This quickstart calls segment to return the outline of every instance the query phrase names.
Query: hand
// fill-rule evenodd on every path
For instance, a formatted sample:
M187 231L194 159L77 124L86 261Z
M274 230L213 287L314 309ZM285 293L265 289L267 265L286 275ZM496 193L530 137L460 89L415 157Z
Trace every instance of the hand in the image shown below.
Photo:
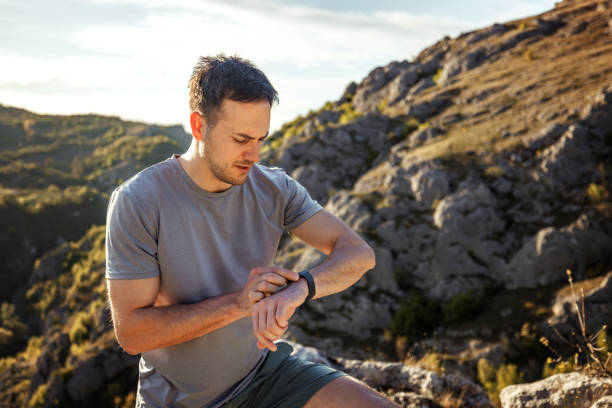
M296 272L282 268L276 267L256 267L251 270L248 279L243 288L239 293L238 298L238 303L245 316L251 315L253 305L259 301L279 291L290 281L295 281L299 280L299 276Z
M284 334L288 327L288 321L298 307L303 304L308 294L308 288L305 280L298 280L297 282L291 283L284 289L256 303L253 307L253 325L254 333L258 340L258 348L267 348L273 351L277 349L273 341L277 340Z

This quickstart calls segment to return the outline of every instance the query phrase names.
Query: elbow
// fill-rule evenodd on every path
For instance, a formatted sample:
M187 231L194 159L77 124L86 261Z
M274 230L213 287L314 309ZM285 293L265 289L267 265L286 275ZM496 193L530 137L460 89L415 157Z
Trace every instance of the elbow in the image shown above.
M143 350L138 349L129 335L122 330L120 330L115 326L115 336L120 347L128 354L132 355L136 355L140 354Z
M375 253L371 247L366 243L364 243L364 257L365 271L373 270L376 265Z

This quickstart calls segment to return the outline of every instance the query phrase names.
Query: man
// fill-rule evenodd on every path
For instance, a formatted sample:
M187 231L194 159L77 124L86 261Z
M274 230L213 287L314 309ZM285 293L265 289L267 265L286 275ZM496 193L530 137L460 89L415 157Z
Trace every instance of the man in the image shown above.
M291 349L286 343L273 343L285 333L291 314L311 296L320 297L344 290L375 265L372 249L344 223L321 208L298 183L279 169L272 169L257 164L263 142L268 135L271 105L277 100L276 92L263 73L245 59L221 56L201 58L194 70L190 83L192 144L183 156L176 155L141 172L117 188L111 197L107 219L107 282L116 337L123 349L130 354L140 354L137 407L245 407L394 406L368 387L338 371L289 356ZM301 274L272 265L283 229L287 230L302 240L329 255L324 263Z

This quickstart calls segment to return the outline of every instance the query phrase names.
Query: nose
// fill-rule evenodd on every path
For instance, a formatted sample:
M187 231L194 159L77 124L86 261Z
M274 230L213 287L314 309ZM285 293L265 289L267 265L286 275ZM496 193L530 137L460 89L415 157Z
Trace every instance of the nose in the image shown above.
M253 162L258 162L260 158L260 155L261 147L259 143L254 143L245 153L245 159L250 161Z

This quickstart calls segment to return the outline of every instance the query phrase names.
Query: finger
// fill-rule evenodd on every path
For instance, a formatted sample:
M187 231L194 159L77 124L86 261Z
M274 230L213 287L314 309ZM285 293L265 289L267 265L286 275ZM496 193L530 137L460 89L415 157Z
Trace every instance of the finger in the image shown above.
M272 267L273 271L274 272L284 277L289 280L293 281L297 281L300 278L298 273L292 270L276 267Z
M255 336L258 340L257 345L259 349L269 348L267 344L267 340L261 335L259 328L259 324L260 316L265 310L260 308L256 305L253 310L252 321L253 319L253 328Z
M276 302L270 302L270 305L268 306L267 315L267 320L266 325L267 331L277 330L278 329L278 325L276 321L276 312L277 306Z
M277 285L278 286L282 286L286 285L287 281L287 279L283 276L273 272L269 272L261 276L263 280L271 284Z
M256 335L257 334L259 330L258 321L259 323L259 318L257 310L257 306L255 306L252 311L252 321L253 331Z
M287 310L288 306L286 305L279 305L279 306L276 311L275 318L279 326L280 327L284 328L288 326L288 320L290 316L288 315Z
M251 275L260 275L266 273L271 273L279 275L289 280L294 281L298 281L299 277L298 273L294 271L278 267L271 266L273 267L256 267L251 270Z
M266 337L267 316L265 315L267 314L265 310L261 310L258 317L259 321L258 322L258 327L259 329L256 335L260 342L267 348L273 351L276 351L276 347L272 341Z
M259 282L255 287L254 289L264 294L267 293L275 293L282 289L282 286L278 286L267 282Z
M265 294L259 291L253 290L248 293L250 303L255 303L264 298L265 296Z

